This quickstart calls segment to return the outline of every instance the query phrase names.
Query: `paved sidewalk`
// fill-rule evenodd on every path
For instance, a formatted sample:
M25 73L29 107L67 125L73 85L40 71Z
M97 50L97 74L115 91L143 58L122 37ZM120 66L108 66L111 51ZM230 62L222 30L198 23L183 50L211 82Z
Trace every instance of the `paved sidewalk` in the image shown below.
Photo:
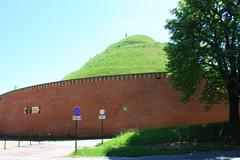
M18 145L18 141L7 141L6 149L4 151L4 141L0 141L0 159L5 158L25 158L39 158L37 157L52 158L63 157L70 154L70 153L74 151L75 145L75 141L51 141L49 144L48 141L42 141L39 145L39 142L35 141L31 142L32 145L30 145L29 141L21 141L20 146L19 148ZM78 143L78 148L87 147L92 147L101 142L101 140L97 139L99 140L79 140Z
M41 142L39 145L39 142L32 142L31 146L29 145L29 141L21 141L21 147L17 147L18 143L17 141L7 141L7 149L5 150L3 149L4 141L0 141L0 160L8 160L6 159L15 160L20 160L24 159L25 160L240 160L240 151L212 152L196 153L192 154L174 155L153 156L139 157L135 157L131 158L125 157L85 157L73 158L67 157L70 153L74 151L74 141L59 141L55 142L51 141L49 144L48 141ZM101 142L101 140L84 140L78 141L78 148L85 147L91 147Z

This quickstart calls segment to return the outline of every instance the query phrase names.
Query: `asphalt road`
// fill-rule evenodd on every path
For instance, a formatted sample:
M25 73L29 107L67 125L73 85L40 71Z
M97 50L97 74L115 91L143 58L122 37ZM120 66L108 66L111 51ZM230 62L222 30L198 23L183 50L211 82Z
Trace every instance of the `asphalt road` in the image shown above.
M39 142L32 142L32 146L28 141L21 142L21 146L17 148L18 142L16 141L8 141L5 150L3 149L4 145L4 141L0 141L0 160L4 160L8 159L13 160L20 160L24 159L29 160L240 160L240 151L216 152L195 153L191 154L177 155L157 156L139 157L132 158L122 157L104 157L88 158L84 157L76 158L69 158L68 156L74 149L74 141L62 141L52 142L48 143L47 141L41 142L39 145ZM95 145L101 142L101 140L84 140L82 141L78 141L78 147L90 147Z

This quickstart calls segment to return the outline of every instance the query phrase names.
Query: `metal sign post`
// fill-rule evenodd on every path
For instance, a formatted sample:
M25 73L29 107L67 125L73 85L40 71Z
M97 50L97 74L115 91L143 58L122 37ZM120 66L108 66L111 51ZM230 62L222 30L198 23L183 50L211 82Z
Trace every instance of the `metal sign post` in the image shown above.
M20 134L18 137L18 147L20 147Z
M51 137L51 133L48 133L48 143L50 143Z
M6 149L6 145L7 137L5 135L4 144L4 151Z
M75 120L75 154L77 151L77 120Z
M77 121L80 120L81 120L81 115L80 108L79 107L75 107L73 111L72 120L76 121L75 122L75 153L77 153L77 134L78 136L77 127Z
M103 120L106 119L105 110L104 109L100 109L99 112L99 120L101 120L101 142L103 145Z
M102 125L101 129L102 127L101 132L102 130L101 135L101 140L102 138L101 144L103 144L103 119L101 119L101 125L102 123L101 127Z
M32 140L32 136L30 134L30 146L32 144L31 141Z

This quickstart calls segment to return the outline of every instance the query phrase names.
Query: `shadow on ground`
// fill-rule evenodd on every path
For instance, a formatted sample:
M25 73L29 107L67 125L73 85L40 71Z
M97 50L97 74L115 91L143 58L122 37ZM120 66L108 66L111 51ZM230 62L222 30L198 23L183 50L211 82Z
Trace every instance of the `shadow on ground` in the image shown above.
M155 129L147 129L139 132L135 131L126 141L123 146L117 147L106 147L106 156L125 156L129 157L134 156L142 156L159 155L182 154L188 154L188 158L188 160L191 156L196 154L189 154L190 153L202 152L207 151L219 151L240 150L240 124L218 123L219 124L214 124L193 126L189 127L189 126L173 128ZM217 157L226 157L229 155L221 155L221 152L219 152L220 155L216 154L210 155L210 157L206 159L220 159ZM235 156L240 156L240 152L237 153L233 152ZM200 159L205 159L205 157L200 157ZM203 156L207 156L204 152ZM222 153L228 153L227 151ZM172 157L171 155L166 157ZM229 159L228 157L224 159Z

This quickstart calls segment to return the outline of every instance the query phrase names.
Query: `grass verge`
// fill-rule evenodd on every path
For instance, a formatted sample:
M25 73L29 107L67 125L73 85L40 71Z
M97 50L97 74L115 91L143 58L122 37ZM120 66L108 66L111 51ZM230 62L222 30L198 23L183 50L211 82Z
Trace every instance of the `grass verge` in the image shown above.
M76 154L72 154L75 156L88 156L92 157L97 156L121 156L128 157L145 156L158 155L179 154L208 151L225 150L223 151L229 150L240 149L240 147L239 146L231 145L225 145L227 144L222 145L218 145L210 144L212 145L206 144L200 144L202 145L197 144L199 145L187 146L181 146L176 147L172 146L165 147L149 146L135 146L119 147L113 148L115 147L106 148L104 147L86 148L79 150Z
M179 127L156 129L150 129L130 131L120 135L107 142L102 145L99 145L93 148L86 148L78 150L76 154L73 153L73 156L144 156L153 155L172 154L176 154L198 152L206 151L227 150L240 149L240 124L217 123L219 124L214 124L191 126Z

